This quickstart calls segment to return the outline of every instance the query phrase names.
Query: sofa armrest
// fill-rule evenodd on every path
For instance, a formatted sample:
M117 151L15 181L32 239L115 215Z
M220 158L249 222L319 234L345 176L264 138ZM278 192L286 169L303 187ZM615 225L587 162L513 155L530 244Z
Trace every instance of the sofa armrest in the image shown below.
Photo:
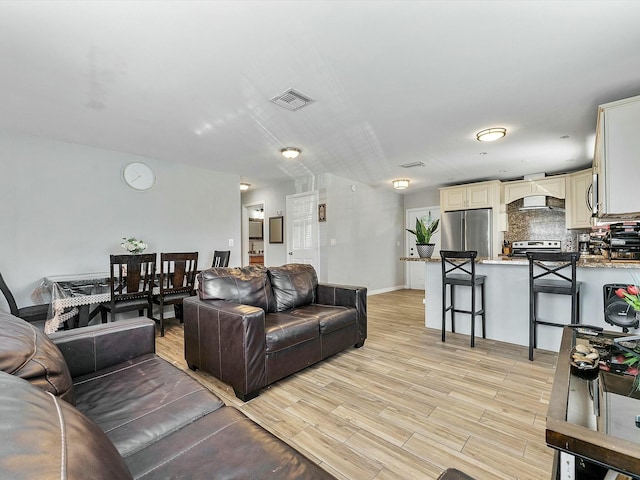
M188 366L193 370L200 369L213 375L232 386L237 396L247 400L254 397L266 383L266 349L265 312L261 308L219 300L202 300L197 297L190 297L183 300L184 339L185 355Z
M55 332L49 335L52 341L58 346L64 357L73 378L90 373L96 372L103 369L149 353L155 353L155 322L149 319L140 317L139 318L123 320L111 323Z
M319 283L317 289L317 304L350 307L355 308L357 313L359 331L357 344L361 346L367 337L367 288L363 287L321 283Z

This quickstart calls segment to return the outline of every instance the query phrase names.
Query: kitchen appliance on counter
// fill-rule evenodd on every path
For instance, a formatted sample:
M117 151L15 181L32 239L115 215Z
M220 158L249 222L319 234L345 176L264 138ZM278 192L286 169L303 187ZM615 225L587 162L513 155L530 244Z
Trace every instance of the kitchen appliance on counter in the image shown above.
M492 236L491 232L492 220L492 209L476 209L472 210L467 210L444 212L441 217L440 221L442 250L453 250L457 251L470 250L478 251L477 258L485 257L489 259L492 255Z
M640 224L637 222L622 222L620 223L613 223L609 225L609 230L608 234L605 238L606 249L611 260L640 260Z
M526 257L528 252L539 252L556 253L561 252L561 241L557 240L525 240L521 241L514 241L512 245L512 250L511 257Z
M582 234L578 234L578 251L579 251L581 255L588 255L590 252L590 243L591 237L589 233L580 233Z

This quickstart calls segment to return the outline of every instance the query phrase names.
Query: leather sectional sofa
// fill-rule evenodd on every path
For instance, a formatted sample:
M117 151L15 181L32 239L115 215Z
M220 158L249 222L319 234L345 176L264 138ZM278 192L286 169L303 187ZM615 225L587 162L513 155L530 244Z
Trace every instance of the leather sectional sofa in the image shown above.
M198 274L198 295L184 300L183 307L185 356L190 369L200 369L231 385L237 397L244 401L254 398L262 388L352 346L362 347L367 335L367 289L363 287L319 284L315 270L311 265L290 264L278 267L253 266L238 268L212 268Z
M225 406L221 400L184 372L155 355L155 326L152 320L141 318L55 333L49 337L29 323L0 311L0 438L0 478L25 479L150 479L167 478L212 479L268 478L281 479L329 479L334 477L233 408Z

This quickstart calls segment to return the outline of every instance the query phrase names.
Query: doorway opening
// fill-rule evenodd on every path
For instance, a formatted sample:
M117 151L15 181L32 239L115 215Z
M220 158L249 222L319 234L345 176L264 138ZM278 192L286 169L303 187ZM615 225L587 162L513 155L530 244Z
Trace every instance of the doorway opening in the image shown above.
M265 265L266 250L264 238L267 231L264 221L265 201L259 201L247 205L243 205L242 214L242 265Z

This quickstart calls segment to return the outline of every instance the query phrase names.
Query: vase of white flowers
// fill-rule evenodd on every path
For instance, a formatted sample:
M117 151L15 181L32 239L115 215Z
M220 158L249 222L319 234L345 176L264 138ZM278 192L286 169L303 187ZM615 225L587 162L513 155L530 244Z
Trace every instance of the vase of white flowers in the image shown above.
M120 245L128 252L132 254L140 254L144 252L148 245L144 241L131 237L129 238L123 237L123 241Z

